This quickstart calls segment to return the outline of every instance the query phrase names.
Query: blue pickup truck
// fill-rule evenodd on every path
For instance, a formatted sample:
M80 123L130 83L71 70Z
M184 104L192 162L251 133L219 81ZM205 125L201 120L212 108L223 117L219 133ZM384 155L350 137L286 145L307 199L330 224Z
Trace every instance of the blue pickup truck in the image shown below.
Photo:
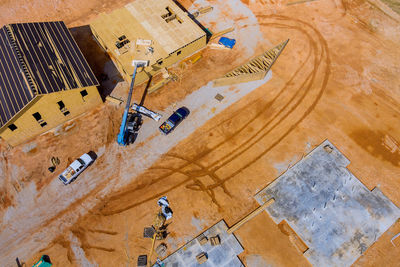
M190 112L186 107L181 107L172 114L163 124L159 127L160 131L166 135L168 134L188 116Z

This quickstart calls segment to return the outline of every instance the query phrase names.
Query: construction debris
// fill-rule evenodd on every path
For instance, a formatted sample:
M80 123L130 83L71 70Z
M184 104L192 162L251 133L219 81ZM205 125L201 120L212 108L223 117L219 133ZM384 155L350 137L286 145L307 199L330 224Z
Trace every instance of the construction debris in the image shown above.
M247 82L256 80L260 80L264 78L281 53L285 47L289 40L288 39L275 47L252 59L248 62L240 66L229 72L222 77L214 80L214 86L221 86L234 84Z

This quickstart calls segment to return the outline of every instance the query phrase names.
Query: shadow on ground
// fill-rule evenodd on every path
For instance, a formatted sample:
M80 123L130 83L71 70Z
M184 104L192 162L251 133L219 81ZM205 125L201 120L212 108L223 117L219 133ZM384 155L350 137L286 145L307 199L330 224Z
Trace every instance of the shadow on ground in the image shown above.
M99 45L94 38L91 32L89 25L84 25L82 26L74 27L69 29L83 54L97 78L100 84L99 88L99 92L103 100L105 100L105 97L111 94L116 85L123 80L118 71L111 60L109 56Z

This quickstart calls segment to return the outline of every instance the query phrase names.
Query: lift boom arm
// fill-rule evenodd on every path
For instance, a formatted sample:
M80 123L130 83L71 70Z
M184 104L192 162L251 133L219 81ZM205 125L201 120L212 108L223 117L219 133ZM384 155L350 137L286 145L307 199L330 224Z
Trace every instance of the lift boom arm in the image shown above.
M137 72L137 68L139 67L146 66L146 63L142 62L138 63L134 63L134 69L132 79L130 86L128 97L126 103L125 109L123 115L119 133L117 141L119 145L124 146L126 146L126 142L125 138L126 134L126 129L127 119L129 111L131 99L132 97L135 78Z
M134 103L131 108L137 112L142 114L153 119L153 120L158 121L161 119L162 115L155 112L146 108L146 107L138 105Z

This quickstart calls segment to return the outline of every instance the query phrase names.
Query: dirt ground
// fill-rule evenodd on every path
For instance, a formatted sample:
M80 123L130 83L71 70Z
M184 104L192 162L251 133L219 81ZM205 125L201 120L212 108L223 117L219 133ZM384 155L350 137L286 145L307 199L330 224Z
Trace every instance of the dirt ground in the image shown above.
M308 2L262 0L232 1L237 7L245 6L255 18L264 42L259 42L249 56L236 47L231 51L205 49L199 62L184 69L174 68L180 79L146 98L146 104L157 110L162 110L243 62L269 48L289 38L288 45L272 69L273 78L206 123L168 152L142 173L136 173L134 167L121 164L109 166L108 158L113 157L120 161L140 146L129 148L115 148L115 141L123 109L107 103L73 121L16 148L10 148L3 142L0 148L1 232L15 230L12 246L0 241L0 259L9 258L13 251L19 251L29 266L43 254L49 254L55 266L81 266L90 263L102 266L136 266L137 256L149 253L151 241L143 238L143 228L151 225L157 209L156 199L166 194L174 211L167 241L168 251L172 252L222 218L231 226L258 206L253 196L325 139L329 139L351 162L349 168L370 190L376 186L399 207L400 205L400 130L398 126L400 115L400 35L400 16L378 1L346 0L319 0ZM108 58L91 40L87 25L97 14L122 6L130 1L73 0L33 1L6 1L0 2L0 23L52 20L65 20L98 77L103 71ZM32 228L24 228L28 221L8 222L11 211L20 209L26 205L21 195L24 190L33 186L38 197L52 201L58 194L45 191L57 177L47 171L51 156L58 156L61 161L60 169L64 168L70 161L88 150L103 151L95 165L95 173L104 174L101 182L91 186L89 192L64 209L58 208L40 211L45 219ZM265 212L246 224L235 233L246 251L238 256L246 266L310 266L288 229L274 223ZM390 239L400 231L400 220L356 261L355 266L400 266L400 241L392 243ZM133 180L113 193L102 194L109 184L118 184L120 169L131 169ZM228 8L221 15L234 19L236 30L254 26L247 24L249 13L231 13ZM34 250L23 249L26 242L49 239ZM210 5L223 6L228 1L209 0ZM179 1L190 10L198 3ZM70 220L67 214L78 213L77 220ZM102 95L107 95L109 88L100 88ZM59 229L48 226L62 221ZM34 235L41 230L46 237ZM142 87L137 90L135 98L139 97ZM212 29L217 25L205 25Z

